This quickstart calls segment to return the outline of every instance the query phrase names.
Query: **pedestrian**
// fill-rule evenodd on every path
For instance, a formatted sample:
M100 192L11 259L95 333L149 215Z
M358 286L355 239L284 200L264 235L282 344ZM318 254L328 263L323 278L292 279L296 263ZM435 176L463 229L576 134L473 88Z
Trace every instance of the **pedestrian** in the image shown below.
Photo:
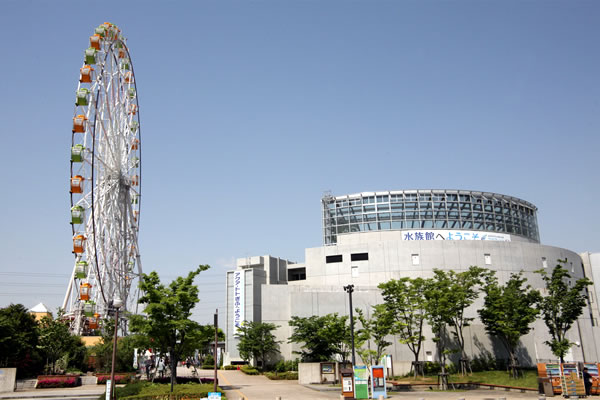
M588 368L584 366L583 371L583 379L586 393L586 397L591 395L592 381L592 377L590 373L588 372Z
M157 371L158 373L161 378L164 377L164 373L165 365L162 357L161 357L158 362Z
M152 361L151 359L147 359L145 365L145 370L147 378L147 380L150 380L150 373L152 365Z

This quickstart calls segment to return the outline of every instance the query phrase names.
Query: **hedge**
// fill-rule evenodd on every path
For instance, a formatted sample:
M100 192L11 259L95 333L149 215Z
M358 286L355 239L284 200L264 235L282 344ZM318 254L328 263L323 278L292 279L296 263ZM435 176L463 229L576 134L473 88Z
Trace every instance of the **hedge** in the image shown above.
M81 385L81 379L79 375L41 375L43 376L38 376L37 381L36 388L56 388L75 387Z
M128 383L132 381L132 375L128 373L115 373L114 377L115 379L116 384L124 384ZM111 375L109 374L97 374L97 384L106 384L106 380L110 380Z
M268 379L275 380L297 380L298 378L298 372L292 371L288 371L286 372L265 372L264 374Z
M199 377L183 376L177 376L176 382L179 384L196 383L211 384L214 382L214 378L208 377L203 377L197 378ZM153 381L154 383L165 384L170 384L171 380L171 376L166 376L162 377L155 377Z
M170 385L159 384L146 382L142 385L134 384L133 390L126 392L121 392L117 391L117 395L120 400L165 400L169 399L174 400L181 400L202 398L208 396L208 393L213 391L213 385L209 384L199 384L195 383L181 384L174 386L174 391L172 395L170 393ZM124 395L125 393L129 394L137 390L137 393L132 395ZM226 399L222 391L222 400ZM127 390L129 384L122 389Z
M241 367L241 371L248 375L258 375L260 374L258 370L253 367L245 365Z

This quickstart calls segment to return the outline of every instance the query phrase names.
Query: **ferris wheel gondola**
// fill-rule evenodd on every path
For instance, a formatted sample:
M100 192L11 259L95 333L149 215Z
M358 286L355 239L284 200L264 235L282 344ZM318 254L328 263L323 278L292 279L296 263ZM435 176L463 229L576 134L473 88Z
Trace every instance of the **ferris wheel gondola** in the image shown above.
M135 309L137 282L142 272L138 241L141 189L141 143L139 106L134 71L126 41L117 26L106 22L98 27L90 38L90 46L85 51L75 98L70 159L70 191L74 265L63 304L64 317L70 320L72 333L83 335L94 334L100 318L106 316L114 299L122 299L122 316Z

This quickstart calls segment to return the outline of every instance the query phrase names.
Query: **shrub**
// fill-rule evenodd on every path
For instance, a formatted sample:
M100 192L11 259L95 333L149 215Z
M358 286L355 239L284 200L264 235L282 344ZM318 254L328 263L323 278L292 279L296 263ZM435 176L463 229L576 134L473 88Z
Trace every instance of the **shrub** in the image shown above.
M263 374L269 379L274 380L297 380L298 378L298 372L291 371L288 371L284 372L267 372Z
M259 375L259 371L253 367L251 366L245 365L241 367L241 371L248 375Z
M116 384L124 384L128 383L132 381L132 376L131 374L115 373L114 379ZM97 374L97 384L106 384L106 380L110 380L111 375L109 374Z
M169 397L170 391L170 385L165 385L153 383L148 383L142 385L138 393L125 397L118 396L119 399L138 400L164 399ZM213 385L207 384L187 383L189 384L179 384L174 387L173 399L193 399L207 397L209 392L213 392ZM226 399L223 393L222 394L224 400Z
M81 385L81 380L79 376L71 375L65 375L61 376L38 376L36 388L56 388L73 387Z
M225 370L237 370L239 366L237 365L227 365L222 368Z
M214 369L214 360L213 356L209 354L204 358L202 366L202 369Z
M140 393L144 387L150 385L151 383L147 381L139 381L130 383L123 387L115 387L116 392L115 393L117 398L127 397L136 395ZM104 398L104 394L102 397Z
M471 362L471 368L473 372L488 371L497 369L497 363L495 358L490 354L483 353L478 356L473 358Z
M281 360L277 362L274 368L275 372L297 371L298 369L298 359L294 359L296 360Z

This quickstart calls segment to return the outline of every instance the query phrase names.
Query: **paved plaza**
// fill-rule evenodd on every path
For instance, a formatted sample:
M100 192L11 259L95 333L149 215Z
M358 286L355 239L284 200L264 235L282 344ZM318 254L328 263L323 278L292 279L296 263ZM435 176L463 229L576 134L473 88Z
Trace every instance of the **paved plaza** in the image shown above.
M340 390L326 385L314 385L304 386L295 381L277 380L270 380L261 375L251 376L235 370L229 371L218 371L219 384L224 390L228 400L301 400L340 399ZM389 399L440 400L502 400L539 399L544 397L534 393L526 393L478 389L480 390L472 390L445 392L423 391L397 392L389 393ZM0 400L16 399L20 400L35 399L65 399L88 400L97 399L104 391L104 385L85 385L76 388L56 389L37 389L7 393L0 393ZM178 376L189 376L193 374L192 370L185 367L178 367ZM198 370L196 374L200 377L213 377L215 373L211 370Z

